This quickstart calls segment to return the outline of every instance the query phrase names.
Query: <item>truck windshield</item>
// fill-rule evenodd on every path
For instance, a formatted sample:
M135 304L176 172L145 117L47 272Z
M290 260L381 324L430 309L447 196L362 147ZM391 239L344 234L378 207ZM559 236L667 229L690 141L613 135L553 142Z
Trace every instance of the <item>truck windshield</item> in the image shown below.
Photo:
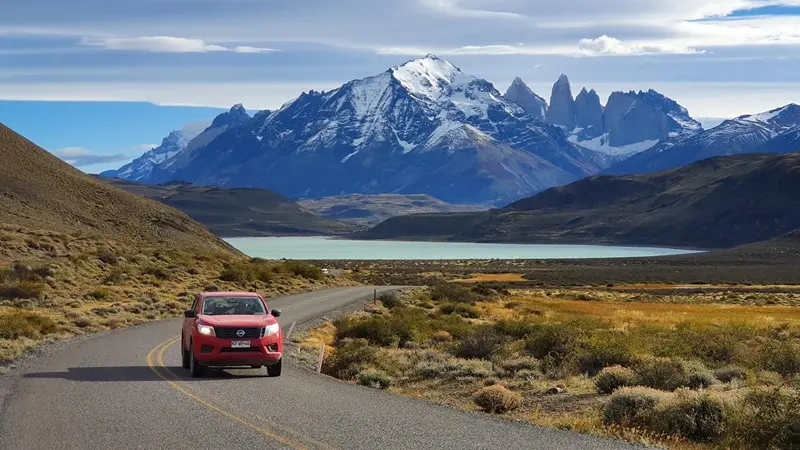
M201 314L208 315L261 315L266 314L264 305L258 297L209 297L204 300Z

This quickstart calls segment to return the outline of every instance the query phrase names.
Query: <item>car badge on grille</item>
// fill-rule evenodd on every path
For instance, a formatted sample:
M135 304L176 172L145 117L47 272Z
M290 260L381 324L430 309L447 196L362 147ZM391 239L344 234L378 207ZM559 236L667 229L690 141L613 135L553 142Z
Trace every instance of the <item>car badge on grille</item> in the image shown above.
M239 337L244 337L246 333L245 332L245 331L241 329L237 331L236 334Z

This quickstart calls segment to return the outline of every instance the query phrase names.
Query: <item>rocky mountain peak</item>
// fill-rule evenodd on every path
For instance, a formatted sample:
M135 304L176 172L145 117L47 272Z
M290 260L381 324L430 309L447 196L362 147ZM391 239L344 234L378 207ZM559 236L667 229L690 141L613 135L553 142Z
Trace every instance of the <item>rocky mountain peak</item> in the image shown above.
M547 108L547 104L546 100L534 93L521 78L516 77L504 95L505 99L518 105L528 114L536 119L543 120L546 116Z
M568 76L562 74L554 84L551 92L550 105L547 114L547 122L555 125L559 125L565 127L569 130L573 129L575 125L575 105Z
M241 103L231 106L230 110L217 116L213 121L209 128L217 128L225 126L228 127L241 125L249 121L251 118Z
M575 100L575 126L583 128L584 134L593 138L603 134L603 108L600 102L599 96L594 89L588 92L584 86Z

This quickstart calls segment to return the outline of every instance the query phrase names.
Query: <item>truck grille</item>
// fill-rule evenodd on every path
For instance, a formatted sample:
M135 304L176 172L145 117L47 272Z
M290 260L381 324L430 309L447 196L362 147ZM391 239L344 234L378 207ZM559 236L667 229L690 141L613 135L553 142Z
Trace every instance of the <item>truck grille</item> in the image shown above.
M236 339L259 338L263 336L264 331L264 327L216 327L215 329L217 338L230 339ZM243 336L236 335L239 330L245 331Z

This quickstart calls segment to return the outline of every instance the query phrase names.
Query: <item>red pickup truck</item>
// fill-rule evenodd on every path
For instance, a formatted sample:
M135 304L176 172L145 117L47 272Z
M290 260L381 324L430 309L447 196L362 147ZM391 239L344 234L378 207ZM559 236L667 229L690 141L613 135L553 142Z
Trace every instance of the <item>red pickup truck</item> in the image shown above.
M192 307L184 312L181 339L182 366L190 371L192 377L201 377L207 367L228 368L241 367L260 368L265 365L268 376L275 377L281 375L283 344L283 333L276 319L280 314L279 310L269 308L266 301L260 294L249 292L204 292L196 295Z

